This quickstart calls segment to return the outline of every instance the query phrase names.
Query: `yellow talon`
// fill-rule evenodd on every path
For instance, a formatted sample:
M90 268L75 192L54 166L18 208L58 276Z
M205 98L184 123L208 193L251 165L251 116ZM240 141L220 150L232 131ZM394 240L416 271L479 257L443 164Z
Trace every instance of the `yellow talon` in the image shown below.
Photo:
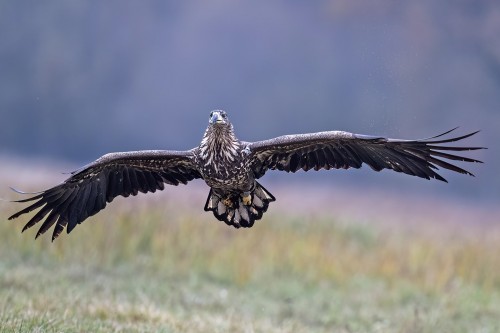
M248 206L251 205L251 195L249 194L247 195L242 197L243 204Z
M223 204L227 207L231 207L233 206L231 198L227 197L229 198L226 198L222 200Z

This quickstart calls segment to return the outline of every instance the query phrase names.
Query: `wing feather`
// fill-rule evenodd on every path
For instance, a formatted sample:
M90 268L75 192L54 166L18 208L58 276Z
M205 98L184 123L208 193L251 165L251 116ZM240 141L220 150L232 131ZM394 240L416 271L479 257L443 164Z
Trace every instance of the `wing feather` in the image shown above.
M339 131L334 131L282 136L273 139L246 144L250 152L252 169L256 178L262 177L267 170L283 170L289 172L295 172L301 169L306 171L312 169L316 170L333 168L337 169L360 168L364 163L376 171L388 169L427 179L432 178L447 182L444 178L436 172L439 167L463 174L473 175L472 173L447 161L459 161L477 163L483 163L475 159L454 154L448 152L456 152L485 149L481 147L448 146L447 144L468 138L479 132L478 131L455 137L446 138L444 137L456 129L452 129L436 136L425 139L413 140L403 140L356 134Z
M66 181L52 188L38 193L30 198L20 200L16 202L32 202L29 206L12 215L9 219L13 219L37 209L41 208L24 226L23 231L44 220L35 237L37 237L44 233L55 224L52 237L53 241L66 227L68 233L72 231L76 225L103 209L119 195L127 197L131 194L135 196L139 192L146 193L164 189L164 183L175 185L181 183L185 184L190 180L201 177L193 162L194 150L182 152L172 151L144 151L107 154L90 164L72 173Z
M132 195L132 185L129 174L128 169L129 168L125 166L122 171L123 179L123 191L121 192L124 197L126 197L130 196L131 193Z

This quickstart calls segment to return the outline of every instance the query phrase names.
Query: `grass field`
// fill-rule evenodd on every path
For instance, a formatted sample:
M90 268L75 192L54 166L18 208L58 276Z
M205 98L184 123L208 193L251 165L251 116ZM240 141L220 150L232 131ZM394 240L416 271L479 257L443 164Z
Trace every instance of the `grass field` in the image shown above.
M63 234L52 244L48 234L34 241L35 229L20 234L24 221L6 221L6 217L21 206L0 202L0 332L496 332L500 331L500 223L496 223L494 212L490 220L478 226L459 222L441 222L430 212L423 212L406 224L401 211L391 223L380 217L387 211L375 212L372 220L327 212L313 212L297 208L293 213L285 212L283 203L271 207L264 220L247 230L233 230L202 211L205 191L195 188L193 194L187 190L173 189L164 193L117 201L104 211L78 227L69 235ZM13 194L3 191L0 196L12 198ZM283 190L274 187L272 192L278 196ZM191 209L188 204L189 198L195 202Z

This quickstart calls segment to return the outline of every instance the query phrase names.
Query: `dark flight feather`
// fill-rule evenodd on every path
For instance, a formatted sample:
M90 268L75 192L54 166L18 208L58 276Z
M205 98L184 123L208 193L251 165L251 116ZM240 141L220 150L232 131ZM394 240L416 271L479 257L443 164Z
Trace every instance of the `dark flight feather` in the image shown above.
M474 175L468 171L443 160L444 159L468 162L483 163L475 159L447 153L439 151L465 151L483 149L482 147L453 147L440 145L465 139L477 133L477 131L461 136L436 140L450 133L454 129L433 137L419 140L400 140L335 131L283 136L268 140L251 143L247 143L254 159L252 166L257 179L261 177L269 170L282 170L293 172L300 170L321 169L360 168L364 162L374 170L391 169L395 171L427 179L433 178L447 182L444 178L435 171L439 167L464 174ZM318 155L322 154L326 159L326 165Z
M192 151L181 152L171 151L144 151L138 152L108 154L93 163L72 173L70 178L61 184L27 199L17 201L24 202L35 201L34 203L8 218L13 219L42 207L26 224L23 231L33 226L45 218L36 236L37 237L44 233L56 223L52 238L55 239L66 226L68 233L72 231L76 225L105 208L107 203L112 201L117 196L137 195L139 191L145 193L164 189L162 181L166 180L172 184L186 183L190 180L201 177L192 162ZM184 166L183 171L179 169L180 164Z

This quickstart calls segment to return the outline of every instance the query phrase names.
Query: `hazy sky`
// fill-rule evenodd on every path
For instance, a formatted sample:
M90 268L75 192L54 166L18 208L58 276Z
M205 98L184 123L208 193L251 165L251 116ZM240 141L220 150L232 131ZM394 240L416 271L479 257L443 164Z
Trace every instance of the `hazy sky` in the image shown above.
M189 2L157 1L82 1L67 2L11 1L0 4L0 154L52 157L84 164L107 152L142 149L188 149L198 144L212 109L223 108L228 112L240 137L245 140L259 140L283 134L338 129L361 133L410 138L430 136L461 125L460 133L481 129L481 134L467 142L473 145L486 145L490 150L471 154L488 163L469 167L478 175L475 179L444 173L452 183L445 187L425 184L397 175L374 176L365 171L337 179L350 182L360 179L373 185L384 183L412 188L430 188L500 200L499 151L492 143L500 142L500 3L496 1L453 2L417 1L394 2L348 1L201 1ZM305 175L316 180L321 176Z

